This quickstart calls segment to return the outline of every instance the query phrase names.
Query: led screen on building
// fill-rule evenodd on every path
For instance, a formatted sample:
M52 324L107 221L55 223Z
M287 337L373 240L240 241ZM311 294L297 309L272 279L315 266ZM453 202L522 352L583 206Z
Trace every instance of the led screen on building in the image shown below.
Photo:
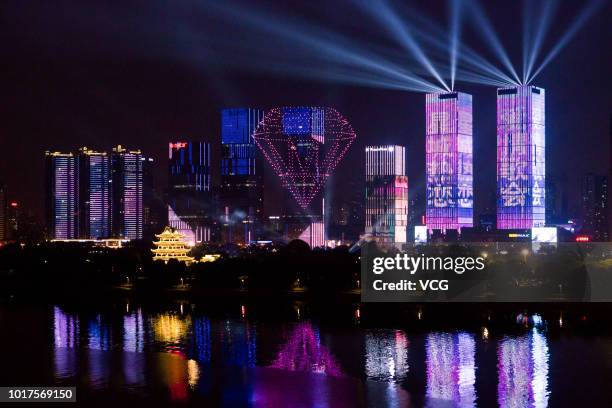
M520 87L499 89L497 93L497 228L502 229L526 229L545 225L545 93L544 89L531 86Z
M450 229L459 230L463 227L473 227L473 200L472 97L464 93L453 92L444 94L426 94L426 181L427 185L426 224L429 230L445 230Z

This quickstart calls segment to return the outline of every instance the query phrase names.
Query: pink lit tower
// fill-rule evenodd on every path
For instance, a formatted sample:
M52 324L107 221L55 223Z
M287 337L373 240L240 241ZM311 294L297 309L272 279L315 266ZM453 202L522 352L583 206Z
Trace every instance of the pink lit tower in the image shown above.
M426 190L427 194L426 209L426 225L430 233L434 230L440 230L443 234L448 230L455 230L460 233L462 227L473 227L473 162L472 139L472 96L468 94L459 92L433 93L426 95Z
M497 89L497 229L529 229L545 225L545 90L531 85Z

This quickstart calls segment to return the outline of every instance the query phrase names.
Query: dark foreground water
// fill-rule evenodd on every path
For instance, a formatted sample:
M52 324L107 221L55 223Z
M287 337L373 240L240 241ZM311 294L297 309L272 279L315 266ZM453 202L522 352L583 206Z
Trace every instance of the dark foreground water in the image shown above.
M309 407L402 406L482 406L487 407L612 406L612 337L607 330L592 330L599 322L587 324L593 317L573 312L571 319L555 309L539 314L524 309L493 311L472 307L473 315L444 323L444 310L435 317L428 316L428 309L414 307L401 312L393 324L377 317L382 312L370 313L360 305L311 307L301 302L286 302L258 311L249 303L233 302L212 305L188 302L162 302L152 307L126 300L111 300L91 306L73 305L27 306L16 302L0 303L0 385L76 385L79 405L118 406L185 404L203 406Z

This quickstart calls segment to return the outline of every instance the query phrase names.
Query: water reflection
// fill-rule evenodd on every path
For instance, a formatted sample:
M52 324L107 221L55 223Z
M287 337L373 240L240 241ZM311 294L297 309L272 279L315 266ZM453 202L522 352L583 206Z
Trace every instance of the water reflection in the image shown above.
M426 339L426 362L427 374L426 395L429 399L453 401L459 406L474 406L476 401L475 381L476 377L475 354L475 344L474 335L467 333L450 334L446 333L430 333Z
M62 379L72 376L76 369L77 363L76 356L69 350L78 347L80 332L78 318L64 314L59 307L54 307L54 346L55 350L54 359L55 378Z
M367 377L374 380L383 381L397 381L403 379L406 375L409 369L408 360L408 340L404 332L400 330L392 331L377 331L366 334L365 343L365 368Z
M325 346L321 345L319 331L314 329L311 323L307 322L296 324L288 339L279 351L271 367L295 371L310 371L318 373L325 373L332 376L342 376L343 374L339 365Z
M180 317L177 315L169 313L162 314L158 314L152 318L152 324L155 340L161 343L166 351L179 353L182 352L181 346L182 346L191 326L191 319L189 316L185 317Z
M334 400L335 387L357 395L367 394L366 403L405 406L409 400L405 389L410 387L430 405L440 402L457 406L475 406L477 399L475 383L477 372L498 379L496 396L494 387L489 396L503 407L546 406L549 400L549 342L539 327L521 336L497 339L491 334L430 332L408 336L404 330L354 330L349 337L338 336L331 331L322 336L321 329L310 321L280 324L280 331L263 331L247 318L213 318L175 312L148 314L137 307L115 316L106 314L91 316L71 314L56 306L53 310L54 374L58 381L75 381L96 389L116 388L142 392L162 392L171 401L185 401L197 395L236 405L249 401L256 405L277 401L288 402L294 395L303 398L305 406L325 406ZM488 346L490 358L477 360L484 366L477 371L476 342ZM355 354L342 349L346 340L357 346ZM424 383L413 380L425 363ZM368 380L365 387L349 381L362 381L364 377ZM270 370L266 366L285 371Z
M548 388L549 354L547 342L544 335L534 328L530 334L518 337L506 337L502 339L498 349L498 402L501 407L525 407L529 406L538 407L546 407L548 403L549 392Z
M252 367L256 366L256 332L253 326L246 322L238 322L226 320L223 328L221 341L222 347L222 356L224 363L234 365Z

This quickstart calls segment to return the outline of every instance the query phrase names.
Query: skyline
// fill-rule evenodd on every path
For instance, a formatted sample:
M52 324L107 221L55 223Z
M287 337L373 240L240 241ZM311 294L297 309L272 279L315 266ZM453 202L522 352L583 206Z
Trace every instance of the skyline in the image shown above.
M89 52L78 54L84 44L64 41L69 33L57 26L63 22L52 10L23 8L11 10L16 17L9 25L8 74L3 81L10 98L0 129L8 137L6 147L13 154L0 164L0 180L8 184L10 198L19 202L22 209L31 209L41 220L43 188L35 189L30 186L42 185L43 167L36 159L26 163L22 158L42 156L47 149L62 151L84 145L96 150L119 144L140 148L159 163L164 162L168 142L178 140L203 140L213 144L213 157L219 158L220 110L225 107L248 106L262 108L286 105L333 106L345 115L359 136L354 144L329 185L334 194L343 195L342 180L361 182L364 170L356 172L347 164L358 158L367 144L400 144L406 146L408 159L406 171L410 181L410 197L424 188L424 133L423 94L307 80L283 74L274 75L202 66L183 58L143 57L128 50L135 44L150 44L137 35L130 47L106 47L110 29L128 35L133 29L119 20L96 34L79 26L72 27L93 45ZM589 172L607 174L609 145L611 87L604 74L611 71L609 59L599 46L610 36L604 12L594 16L534 81L534 85L547 89L547 173L568 181L569 197L579 197L581 175ZM495 154L495 87L468 84L458 80L454 89L474 95L474 150L480 153L474 157L474 190L482 192L475 197L474 214L482 213L495 189L495 180L485 175L494 173L495 167L488 158ZM18 23L30 20L38 21L45 11L58 18L35 26L36 38L23 36L17 31ZM502 16L509 10L487 7L491 20L499 25L498 34L518 32L521 27L510 27ZM571 4L560 7L553 25L570 20L577 7ZM520 59L511 48L518 45L501 36L515 67ZM165 166L157 166L156 186L166 186ZM446 10L442 2L434 5L420 5L427 13L434 14ZM99 2L106 18L118 11ZM11 182L11 174L22 174L24 183ZM220 177L215 163L213 177ZM593 143L582 143L587 136ZM274 210L267 202L267 212Z

